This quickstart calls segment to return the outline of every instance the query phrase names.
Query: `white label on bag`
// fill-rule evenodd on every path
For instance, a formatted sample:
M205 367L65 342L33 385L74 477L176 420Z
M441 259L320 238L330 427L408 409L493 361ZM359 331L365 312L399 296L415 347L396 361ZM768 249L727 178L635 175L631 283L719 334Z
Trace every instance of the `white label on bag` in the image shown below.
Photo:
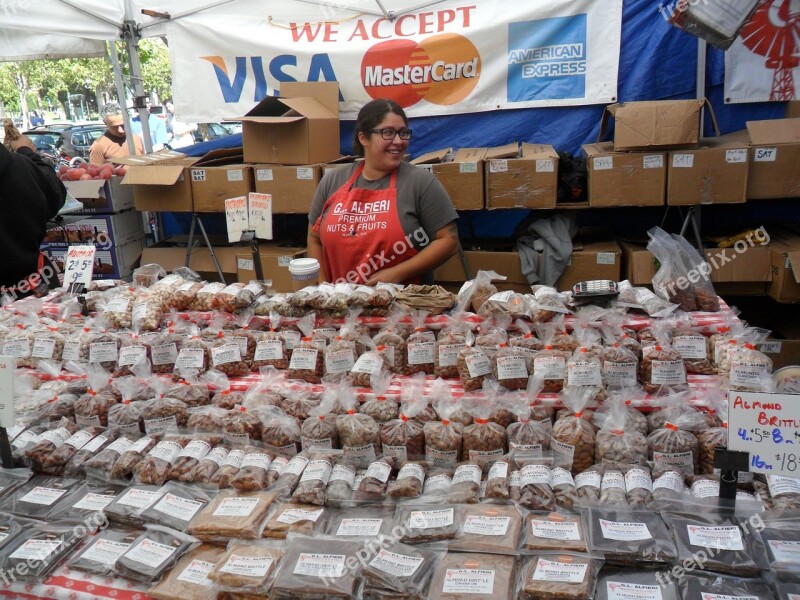
M50 441L54 446L58 447L71 437L70 432L66 429L61 427L54 430L50 430L42 433L39 437L39 441Z
M286 467L289 463L289 459L283 456L276 456L273 460L269 467L268 472L274 472L278 474L278 475L282 474ZM298 471L297 475L301 474ZM293 458L299 458L298 456Z
M106 362L116 362L117 358L117 343L114 341L106 341L102 342L94 342L89 345L89 362L93 363Z
M136 323L137 322L145 318L147 313L147 302L141 302L133 305L131 316L132 322Z
M458 452L456 450L448 451L439 450L430 446L426 446L426 460L435 464L440 465L449 466L454 465L457 461L457 456Z
M127 438L123 437L119 438L110 444L107 449L116 452L120 454L128 450L133 446L133 442Z
M670 361L652 361L651 383L654 385L674 385L686 383L686 374L684 364L682 360L672 360Z
M218 467L222 466L228 455L228 450L222 447L214 447L202 460L208 460L214 462Z
M558 467L551 470L551 486L554 488L561 485L576 486L572 474L568 470Z
M324 353L326 372L330 374L343 373L350 372L355 363L354 351L350 348L340 348L342 349L331 351L330 349Z
M452 479L452 483L453 485L466 482L474 483L480 486L482 471L478 465L461 465L456 469Z
M670 453L653 452L653 459L655 463L659 463L680 469L685 475L694 475L694 457L692 452Z
M261 578L265 577L274 562L274 558L270 556L241 556L236 554L232 554L226 562L220 569L221 572L229 573L246 577L262 579Z
M568 366L568 386L593 386L602 384L601 367L599 362L595 361L578 361L574 362L570 362Z
M315 371L317 367L317 359L319 350L315 348L298 347L293 350L290 362L289 370L308 370Z
M329 479L329 484L335 481L344 481L351 489L353 488L356 474L355 469L348 465L342 464L336 464L333 468L331 475Z
M672 161L672 168L692 168L694 163L694 154L674 154Z
M43 505L47 506L51 505L61 498L66 492L66 490L37 486L20 499L21 502Z
M731 385L747 387L755 385L761 380L770 376L770 365L765 362L736 360L731 363L730 379Z
M678 493L682 493L685 486L683 477L678 472L670 471L657 478L653 483L653 490L662 489L668 489Z
M94 437L92 433L88 431L78 431L69 438L64 443L71 446L77 450L81 449Z
M469 450L469 460L473 461L482 466L492 463L500 458L504 455L504 448L500 448L495 450L487 451Z
M81 555L81 559L94 561L104 565L113 566L117 561L130 547L130 543L120 542L112 540L98 539Z
M585 486L594 487L598 489L601 487L602 477L599 472L593 471L586 471L588 472L581 473L575 476L575 482L577 489Z
M323 508L313 510L297 509L287 509L277 518L277 522L291 525L303 521L310 521L316 523L319 518L324 512Z
M241 357L247 355L248 339L246 336L229 336L225 339L232 343L236 343L239 347Z
M312 460L307 465L303 472L300 483L312 481L320 481L324 485L328 484L332 471L331 463L326 460Z
M168 463L172 464L180 454L183 448L180 444L172 441L165 440L160 442L153 448L149 451L147 456L154 457L163 460Z
M204 503L167 493L157 502L153 508L155 510L188 523L204 505Z
M774 475L767 475L767 481L770 494L772 498L776 498L782 495L789 494L800 494L800 479Z
M449 367L456 366L459 352L464 348L464 344L442 344L438 346L438 357L439 359L438 363L440 367Z
M271 339L269 340L263 340L258 342L256 348L254 356L254 361L279 360L283 360L284 358L283 342L279 339Z
M208 442L201 440L191 440L178 456L178 458L187 457L195 459L199 461L206 457L206 455L210 452L211 448L210 444Z
M52 554L57 551L64 542L60 540L44 540L32 539L25 542L9 555L9 558L28 560L45 561Z
M206 354L204 349L200 348L182 348L178 354L175 364L176 369L187 368L196 368L200 369L204 367Z
M472 595L492 595L494 586L495 570L461 569L447 569L443 585L442 592L446 593Z
M356 447L344 446L342 449L344 458L345 458L360 465L368 465L376 459L376 452L374 444L367 444L367 445Z
M652 492L653 484L650 474L642 469L632 468L625 475L625 486L628 491L631 491L635 489L644 489Z
M637 381L637 362L632 362L622 363L616 362L604 361L603 373L607 386L618 386L635 385Z
M602 535L607 539L622 541L637 541L654 539L645 523L631 522L616 522L603 519L599 519Z
M49 338L37 338L34 339L33 350L32 348L31 356L35 358L49 359L53 358L55 346L55 339Z
M511 520L510 517L495 517L479 515L468 515L465 520L463 527L463 533L487 536L502 536L506 535Z
M146 359L147 351L146 346L136 345L134 346L127 346L120 349L118 361L118 366L130 366Z
M212 362L213 366L218 366L235 362L241 362L241 352L239 344L234 342L228 342L216 347L211 348Z
M410 577L417 571L424 561L424 557L409 556L388 551L381 549L369 564L369 566L395 577L401 577L406 578Z
M214 568L215 564L210 562L198 560L192 560L177 578L176 580L205 587L210 587L215 583L208 578L208 576Z
M736 526L726 526L712 527L692 525L687 525L687 530L690 544L696 546L725 550L743 551L744 547L740 529Z
M601 490L612 489L621 489L624 493L626 490L625 479L621 472L609 471L603 475L601 486Z
M259 503L259 498L237 497L229 497L223 499L215 510L212 516L231 517L245 517L249 516Z
M171 546L152 541L146 538L141 540L138 544L125 553L124 558L144 564L153 568L157 568L171 558L178 549Z
M365 474L365 478L367 477L376 479L382 483L387 483L391 473L392 467L381 461L377 461L370 464Z
M153 504L161 495L161 491L148 490L136 488L131 488L124 493L117 501L118 504L125 506L130 506L135 508L144 509Z
M508 475L508 463L503 461L495 461L489 470L487 477L487 481L491 481L493 479L507 479Z
M105 311L107 312L120 313L126 313L130 303L130 299L124 298L115 298L107 303Z
M697 336L682 336L673 338L672 344L674 349L678 351L684 359L707 359L707 342L705 336L699 335Z
M423 483L425 479L425 471L419 464L413 463L406 463L400 470L397 477L397 481L401 481L403 479L412 478L417 479L421 483Z
M272 460L271 456L265 453L257 452L250 452L243 457L240 468L243 469L250 467L258 468L267 471Z
M84 445L81 449L86 452L93 453L100 449L104 444L108 442L108 438L102 435L98 435L90 441Z
M569 464L573 464L575 447L569 444L564 443L551 437L551 441L550 445L555 459L559 459L555 462L565 462Z
M434 529L448 527L452 526L454 522L454 508L436 510L426 511L412 511L409 516L409 526L414 529Z
M446 474L440 474L427 478L424 485L423 494L428 494L440 490L448 490L452 484L452 478Z
M497 366L497 376L498 380L521 379L528 379L527 365L528 361L524 356L498 356L496 360Z
M534 373L536 376L546 380L563 380L565 376L566 364L564 357L558 356L547 356L545 357L538 357L534 359Z
M701 592L701 600L759 600L759 598L755 596L742 596L738 595L736 596Z
M593 162L593 168L595 171L604 170L608 170L613 169L613 156L605 156L603 157L594 157Z
M102 510L112 502L113 502L116 496L103 494L87 493L81 500L73 505L73 508L90 511L98 511Z
M175 343L166 344L152 347L151 352L152 364L155 366L170 364L175 364L179 353Z
M24 447L35 440L38 442L39 436L30 430L26 430L17 436L14 440L12 444L13 447L19 449Z
M293 572L296 575L302 575L321 578L339 578L344 574L346 555L322 554L300 553Z
M550 470L547 465L526 465L520 469L520 483L522 487L529 485L543 485L550 486L552 478Z
M96 415L89 417L80 416L76 415L75 420L77 425L84 427L95 427L101 425L100 417ZM137 425L136 423L138 432L138 422Z
M539 538L567 541L577 541L581 540L581 534L578 522L561 522L546 520L537 520L535 519L531 521L531 527L532 535Z
M353 366L350 372L355 373L375 374L379 372L384 365L384 361L382 357L372 352L368 352L360 356Z
M561 582L568 583L582 583L585 578L587 570L589 565L585 563L581 564L576 564L552 561L539 557L536 568L532 576L532 580L539 581Z
M663 600L659 585L654 585L632 584L628 583L607 581L607 596L608 600Z
M777 562L782 563L800 563L800 541L776 540L767 540L770 548Z
M719 497L720 485L719 481L705 480L698 480L692 484L690 489L692 496L699 498Z
M144 420L145 430L148 434L157 434L168 430L177 429L177 416L172 416L170 417L166 417L147 420Z
M382 523L382 519L378 518L343 518L340 523L336 535L338 536L355 537L373 537L378 535L380 531Z
M62 359L66 361L71 360L80 360L80 348L81 344L80 340L65 340L64 347L62 353Z
M477 378L491 373L491 363L488 356L481 352L476 352L465 357L465 361L468 369L470 378Z
M407 447L404 445L399 445L395 446L384 444L382 446L382 451L384 456L390 456L396 458L398 463L403 463L408 460L407 451Z
M413 342L408 344L408 365L417 365L430 364L434 363L435 357L435 342Z
M287 350L292 350L301 343L302 337L301 333L297 331L281 331L280 334L281 338L284 342Z
M244 450L240 449L232 449L227 455L222 466L230 466L238 469L241 467L245 454Z
M663 168L664 164L663 155L645 155L643 158L643 169L659 169Z

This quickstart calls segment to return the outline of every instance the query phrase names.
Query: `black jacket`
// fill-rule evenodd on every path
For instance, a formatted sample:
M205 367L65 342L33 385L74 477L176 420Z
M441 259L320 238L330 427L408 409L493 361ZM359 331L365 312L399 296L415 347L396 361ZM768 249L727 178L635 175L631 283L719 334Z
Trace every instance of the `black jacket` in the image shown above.
M37 269L39 249L45 235L47 221L55 216L66 201L66 189L53 169L39 155L27 148L22 148L17 152L10 152L0 144L0 285L10 287L16 285Z

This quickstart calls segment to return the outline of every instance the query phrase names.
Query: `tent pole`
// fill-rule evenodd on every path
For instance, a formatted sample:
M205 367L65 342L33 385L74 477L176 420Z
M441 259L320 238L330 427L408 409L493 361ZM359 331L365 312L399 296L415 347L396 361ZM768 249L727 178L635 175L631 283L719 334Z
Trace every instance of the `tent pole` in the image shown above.
M139 36L136 23L132 20L126 20L124 24L122 36L126 44L130 71L130 77L136 99L146 96L143 86L141 67L138 51L138 42ZM149 126L149 113L147 107L137 107L138 112L142 129L142 135L145 150L148 154L152 152L152 143L151 134Z
M108 43L108 56L111 63L119 102L121 107L123 107L123 117L127 133L131 131L129 114L126 108L127 102L127 96L123 80L122 72L119 63L116 41L112 41ZM131 156L135 156L135 144L132 136L126 134L128 150Z

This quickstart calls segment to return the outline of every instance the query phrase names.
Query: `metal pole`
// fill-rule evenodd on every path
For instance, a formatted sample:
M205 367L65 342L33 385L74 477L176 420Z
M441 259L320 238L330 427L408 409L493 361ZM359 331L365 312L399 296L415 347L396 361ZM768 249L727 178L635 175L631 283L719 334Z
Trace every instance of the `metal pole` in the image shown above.
M145 96L145 91L143 87L141 64L138 53L138 46L139 34L136 22L132 20L126 20L123 29L123 37L126 44L130 69L130 77L134 92L134 97L141 97ZM142 128L142 134L144 146L146 153L152 153L152 144L151 135L149 127L149 113L147 108L137 108Z
M116 41L108 43L107 49L109 59L111 63L119 102L120 106L123 107L123 116L126 132L131 133L130 115L125 108L127 105L127 94L125 88L121 69L118 58ZM132 135L126 135L128 149L130 156L135 156L136 153L134 141Z

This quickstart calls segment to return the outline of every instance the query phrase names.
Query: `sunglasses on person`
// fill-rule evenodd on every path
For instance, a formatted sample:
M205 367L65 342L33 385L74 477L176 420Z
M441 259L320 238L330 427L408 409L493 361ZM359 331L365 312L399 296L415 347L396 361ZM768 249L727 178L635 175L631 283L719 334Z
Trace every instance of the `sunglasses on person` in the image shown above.
M409 140L412 136L412 130L407 128L397 130L392 128L384 128L380 129L374 129L370 130L370 133L377 133L381 135L384 140L390 141L394 140L395 136L398 135L401 140Z

